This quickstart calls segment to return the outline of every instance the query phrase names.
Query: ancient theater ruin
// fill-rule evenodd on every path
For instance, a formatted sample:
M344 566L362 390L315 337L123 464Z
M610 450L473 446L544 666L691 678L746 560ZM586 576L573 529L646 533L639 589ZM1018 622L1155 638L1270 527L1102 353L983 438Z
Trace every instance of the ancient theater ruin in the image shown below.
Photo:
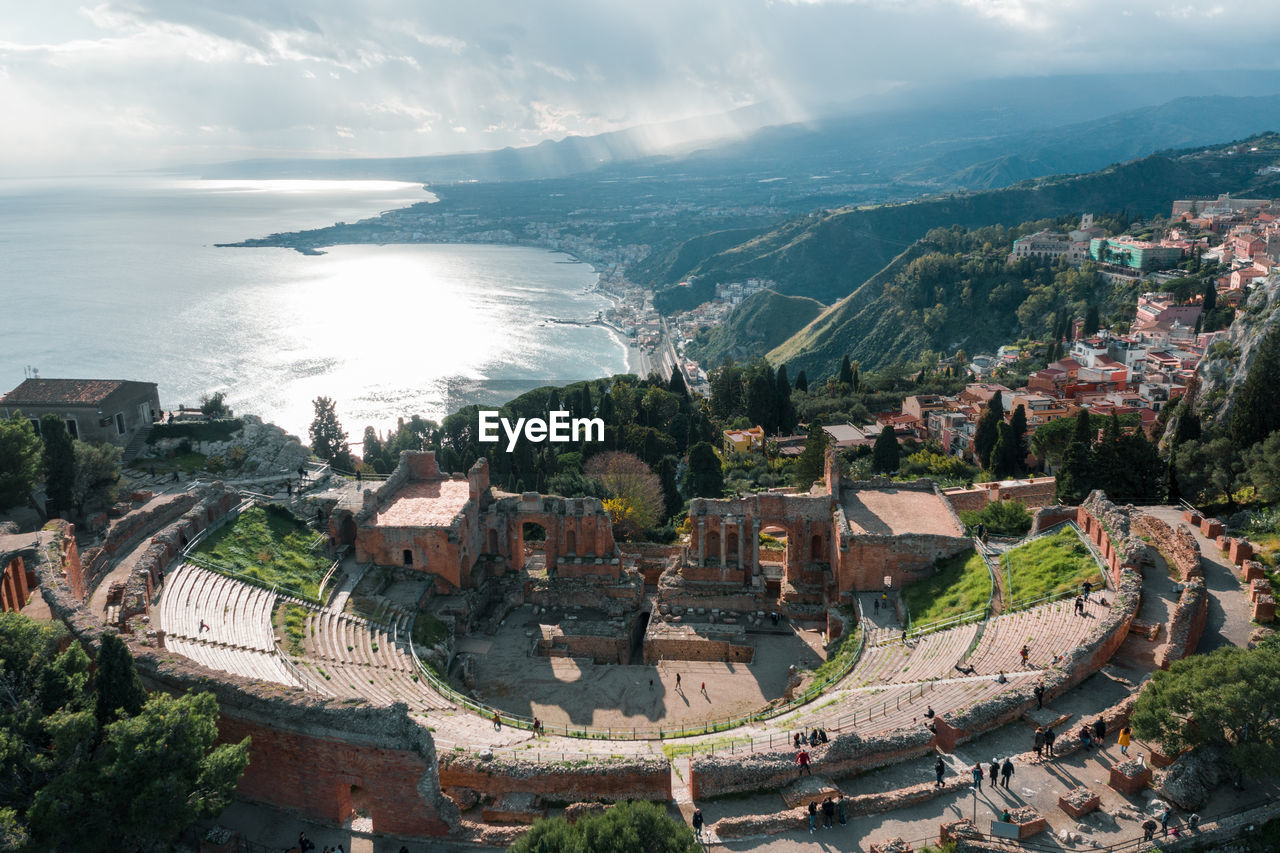
M21 547L0 547L0 565L23 567L57 618L88 640L108 629L127 635L147 685L168 690L213 689L222 709L224 738L252 737L251 762L241 786L243 796L338 824L358 817L369 831L509 844L504 824L529 822L554 802L706 797L783 788L795 780L793 734L823 728L832 738L812 753L832 778L956 745L1034 705L1033 683L1056 697L1108 662L1134 618L1144 543L1129 532L1129 516L1099 494L1083 507L1042 510L1042 525L1073 525L1105 576L1108 602L1089 600L1082 620L1067 601L1050 600L915 634L905 643L896 603L904 587L935 574L937 562L975 548L945 496L932 482L846 481L830 456L824 478L807 493L776 492L691 501L687 534L674 544L617 542L601 500L495 490L483 459L464 475L442 472L431 452L404 452L395 471L381 484L335 477L304 495L242 495L216 482L171 495L140 495L98 541L59 521ZM264 516L319 568L310 585L294 586L218 562L216 543L244 519ZM1018 665L1018 647L1031 635L1043 644L1029 668ZM959 665L1010 677L954 677ZM936 713L927 729L918 722L927 704ZM840 668L817 674L835 654Z

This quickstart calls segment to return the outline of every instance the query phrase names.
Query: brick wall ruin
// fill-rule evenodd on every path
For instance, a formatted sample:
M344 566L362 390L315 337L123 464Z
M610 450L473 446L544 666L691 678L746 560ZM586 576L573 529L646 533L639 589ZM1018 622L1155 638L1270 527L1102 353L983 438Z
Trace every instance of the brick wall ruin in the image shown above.
M565 802L611 802L632 799L666 802L672 799L670 763L666 760L652 757L636 757L580 764L570 761L516 762L495 758L486 760L459 753L442 753L439 759L439 780L444 792L455 795L469 791L500 798L503 794L517 792L535 792L545 800Z
M947 489L943 493L957 513L983 510L989 503L1004 500L1017 500L1033 510L1053 504L1056 492L1056 477L1041 477L1013 483L988 483L978 484L973 488L957 488Z

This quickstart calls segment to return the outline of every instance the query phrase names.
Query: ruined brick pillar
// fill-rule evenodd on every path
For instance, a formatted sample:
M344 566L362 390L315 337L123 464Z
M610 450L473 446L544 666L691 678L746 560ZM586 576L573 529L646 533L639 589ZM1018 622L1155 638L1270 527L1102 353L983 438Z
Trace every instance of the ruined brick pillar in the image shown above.
M745 528L744 519L738 520L738 535L737 568L741 569L745 565L746 553Z
M706 518L703 516L698 519L697 531L698 537L698 557L697 564L700 568L705 566L706 550Z
M727 555L727 543L728 539L724 516L718 517L720 534L719 539L720 550L719 559L719 566L722 570L726 567Z
M752 529L751 570L748 577L743 579L746 580L759 574L760 570L759 556L760 520L757 518L752 520Z

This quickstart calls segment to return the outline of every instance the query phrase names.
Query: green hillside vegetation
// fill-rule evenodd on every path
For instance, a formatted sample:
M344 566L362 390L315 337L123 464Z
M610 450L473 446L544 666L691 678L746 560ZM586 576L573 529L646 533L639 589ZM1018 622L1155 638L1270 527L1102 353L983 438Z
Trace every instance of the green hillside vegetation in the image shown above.
M726 357L738 361L749 361L768 352L782 343L805 326L821 313L825 306L815 300L804 297L786 296L768 288L745 299L734 310L726 323L721 326L701 331L688 347L688 353L704 364L720 364Z
M1092 553L1070 527L1064 527L1055 533L1018 546L1006 552L1001 563L1011 581L1010 601L1017 602L1035 600L1048 595L1066 593L1088 580L1096 591L1103 586L1103 575Z
M935 229L843 301L836 304L769 354L769 360L815 376L829 374L845 354L871 369L895 362L915 363L926 352L950 354L961 348L969 353L994 350L999 345L1022 338L1046 340L1060 315L1081 316L1090 305L1098 305L1104 321L1121 321L1131 316L1141 285L1110 285L1087 263L1078 269L1034 259L1007 263L1014 238L1048 227L1067 228L1070 221L1040 220L1010 228L991 226L969 231L962 228Z
M911 627L916 628L986 607L992 592L991 574L982 556L972 550L938 563L937 572L933 577L907 585L901 594L910 614Z
M287 511L273 506L263 507L256 506L245 510L233 521L211 535L195 552L204 559L199 564L213 568L222 568L310 599L316 598L319 583L329 566L329 561L313 549L318 535Z
M1231 192L1238 195L1267 194L1259 182L1258 170L1275 162L1280 139L1271 134L1248 140L1259 151L1227 155L1217 153L1223 148L1154 155L1086 174L1040 178L997 190L925 199L907 203L825 211L800 217L739 245L697 258L696 247L671 253L671 263L647 266L641 279L661 287L697 275L716 283L756 277L772 279L781 293L803 295L828 303L851 293L931 229L956 225L969 228L1078 214L1083 211L1126 211L1138 217L1166 213L1175 198Z

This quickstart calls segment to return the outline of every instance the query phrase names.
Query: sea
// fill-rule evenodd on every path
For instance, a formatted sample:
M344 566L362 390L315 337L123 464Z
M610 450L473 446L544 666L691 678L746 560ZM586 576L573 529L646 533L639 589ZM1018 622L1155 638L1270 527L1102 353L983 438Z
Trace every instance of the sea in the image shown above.
M0 394L17 386L25 377L130 379L157 382L163 407L197 406L202 396L222 391L235 412L258 415L305 439L317 396L335 399L338 418L354 443L369 425L382 432L414 414L437 420L465 403L506 400L533 386L625 373L629 356L625 341L604 326L548 323L547 319L591 320L612 303L593 289L599 277L592 266L544 249L477 244L337 245L314 257L283 248L218 248L215 244L357 220L435 197L420 185L388 181L216 180L150 175L0 180Z

